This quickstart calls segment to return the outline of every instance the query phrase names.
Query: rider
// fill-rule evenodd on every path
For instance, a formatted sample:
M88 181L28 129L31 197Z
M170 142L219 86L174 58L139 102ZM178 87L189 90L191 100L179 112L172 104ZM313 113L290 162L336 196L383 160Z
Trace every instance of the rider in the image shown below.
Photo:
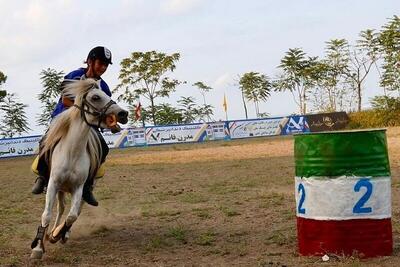
M88 78L92 78L96 80L100 80L100 87L107 95L111 97L111 92L106 82L101 77L107 69L109 64L112 64L112 58L110 50L102 46L97 46L90 51L85 62L88 66L85 68L80 68L71 72L64 77L64 81L73 79L76 80L82 80ZM32 169L40 176L38 176L32 189L32 194L39 194L43 192L48 183L49 177L49 168L44 156L43 156L38 159L37 167ZM83 188L83 198L89 205L98 206L98 202L93 195L92 191L93 189L94 177L88 177ZM52 114L52 118L53 118L68 108L73 105L73 100L61 96ZM101 162L103 164L108 153L109 149L103 137L96 128L101 143L102 151L102 157ZM96 174L97 178L103 176Z

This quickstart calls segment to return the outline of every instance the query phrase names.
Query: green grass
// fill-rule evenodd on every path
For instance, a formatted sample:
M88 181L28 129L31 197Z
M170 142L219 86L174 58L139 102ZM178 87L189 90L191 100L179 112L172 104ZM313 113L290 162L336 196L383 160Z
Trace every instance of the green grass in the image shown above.
M187 242L187 230L182 226L177 226L170 228L168 231L167 236L172 238L184 244L188 243Z
M212 246L216 240L216 235L217 235L214 231L210 230L206 231L208 232L201 233L197 238L196 237L195 244L202 246Z
M237 216L241 214L241 213L234 209L235 208L224 206L223 206L219 208L225 216L230 217Z
M211 212L210 214L211 209L207 208L194 208L196 209L192 209L193 213L198 217L204 219L208 219L212 218Z
M179 196L180 201L184 203L194 204L203 203L204 203L208 201L208 197L200 193L190 192L188 193L186 193Z

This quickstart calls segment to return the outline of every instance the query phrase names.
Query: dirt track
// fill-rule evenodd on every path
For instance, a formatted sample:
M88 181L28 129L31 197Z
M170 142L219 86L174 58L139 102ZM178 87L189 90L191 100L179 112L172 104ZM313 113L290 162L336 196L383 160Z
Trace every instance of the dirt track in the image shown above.
M113 150L108 159L106 177L99 181L95 193L100 203L99 208L86 206L73 230L71 238L66 245L48 245L46 253L42 262L32 262L28 259L30 253L29 246L39 223L45 196L32 196L29 191L34 179L28 168L33 158L6 159L0 161L2 169L0 195L0 265L75 266L300 266L400 266L400 214L399 210L400 162L400 128L393 128L387 131L392 173L393 231L395 244L393 256L366 260L349 257L334 257L327 263L323 263L319 257L302 257L297 255L296 241L295 206L293 193L294 169L292 138L264 138L236 141Z

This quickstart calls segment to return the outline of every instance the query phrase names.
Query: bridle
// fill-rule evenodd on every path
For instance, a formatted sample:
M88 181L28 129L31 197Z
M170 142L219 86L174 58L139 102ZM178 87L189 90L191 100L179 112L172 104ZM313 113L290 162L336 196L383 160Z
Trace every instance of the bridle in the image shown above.
M81 111L81 116L86 123L87 124L92 127L101 128L100 126L101 122L105 119L107 110L114 104L116 104L116 102L111 99L110 100L104 107L99 110L89 102L85 99L87 95L90 90L89 91L85 93L82 99L82 106L79 106L75 104L73 106L77 108ZM98 125L94 125L88 122L85 113L89 114L98 118ZM94 111L89 110L91 107ZM85 109L85 106L89 108ZM91 89L95 87L93 86Z

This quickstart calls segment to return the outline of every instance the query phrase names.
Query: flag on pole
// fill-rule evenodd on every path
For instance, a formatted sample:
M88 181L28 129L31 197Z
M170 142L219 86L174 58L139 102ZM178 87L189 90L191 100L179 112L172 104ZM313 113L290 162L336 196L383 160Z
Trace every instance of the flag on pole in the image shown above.
M227 112L227 101L225 93L224 92L223 106L225 112Z
M135 120L139 120L141 117L141 105L140 100L139 102L135 109Z

